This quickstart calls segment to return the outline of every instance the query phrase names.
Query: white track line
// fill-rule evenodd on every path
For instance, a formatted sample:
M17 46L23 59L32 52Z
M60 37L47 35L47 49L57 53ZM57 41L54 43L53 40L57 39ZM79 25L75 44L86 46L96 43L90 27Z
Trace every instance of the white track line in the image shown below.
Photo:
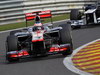
M70 57L66 57L63 61L64 64L66 68L67 68L71 71L80 75L94 75L89 73L88 73L78 69L78 68L75 67L72 61L73 56L80 50L85 47L88 46L88 45L100 40L100 39L96 39L98 40L95 40L80 47L76 49L75 49Z

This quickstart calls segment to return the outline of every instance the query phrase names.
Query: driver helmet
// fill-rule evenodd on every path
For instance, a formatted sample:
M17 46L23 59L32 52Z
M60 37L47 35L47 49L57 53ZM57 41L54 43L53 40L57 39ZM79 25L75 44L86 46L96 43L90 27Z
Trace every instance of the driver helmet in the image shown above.
M40 23L41 22L40 18L39 13L36 13L35 21L36 23Z

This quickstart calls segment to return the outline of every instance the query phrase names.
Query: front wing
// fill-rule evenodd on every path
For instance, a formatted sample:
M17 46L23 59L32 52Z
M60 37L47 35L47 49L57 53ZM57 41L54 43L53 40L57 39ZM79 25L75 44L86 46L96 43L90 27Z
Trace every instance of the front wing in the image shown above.
M57 54L61 53L70 49L70 44L63 44L61 45L53 45L50 49L46 54L48 55ZM7 57L12 58L18 58L25 57L29 57L33 56L29 54L31 53L27 52L30 50L24 49L20 50L18 52L18 50L7 52L6 56L7 54Z

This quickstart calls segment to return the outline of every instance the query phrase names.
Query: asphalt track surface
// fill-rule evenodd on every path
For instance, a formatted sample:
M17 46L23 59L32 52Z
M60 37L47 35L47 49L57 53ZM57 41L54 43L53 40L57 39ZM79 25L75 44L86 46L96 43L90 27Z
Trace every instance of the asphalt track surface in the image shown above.
M7 33L0 33L0 75L78 75L70 71L63 65L63 61L64 57L61 55L50 56L42 58L28 59L23 59L19 62L13 63L7 63L5 59L5 52L6 54L5 44L6 38L9 33L10 32L5 32ZM97 39L100 38L100 26L90 26L88 27L82 27L82 29L76 29L72 31L73 41L74 49L75 49L80 46L92 41Z

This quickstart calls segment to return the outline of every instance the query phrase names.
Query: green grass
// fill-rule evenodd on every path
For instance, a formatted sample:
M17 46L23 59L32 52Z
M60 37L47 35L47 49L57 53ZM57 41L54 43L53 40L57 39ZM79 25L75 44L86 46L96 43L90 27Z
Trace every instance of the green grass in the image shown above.
M14 29L21 28L26 26L26 23L24 22L20 22L22 23L17 23L11 24L1 25L0 27L0 31L2 31ZM57 21L67 19L69 19L69 14L65 14L61 15L55 15L52 19L53 21ZM50 22L50 18L46 18L48 19L44 19L43 23L46 23ZM28 24L28 26L32 26L34 23L34 21L29 21Z

